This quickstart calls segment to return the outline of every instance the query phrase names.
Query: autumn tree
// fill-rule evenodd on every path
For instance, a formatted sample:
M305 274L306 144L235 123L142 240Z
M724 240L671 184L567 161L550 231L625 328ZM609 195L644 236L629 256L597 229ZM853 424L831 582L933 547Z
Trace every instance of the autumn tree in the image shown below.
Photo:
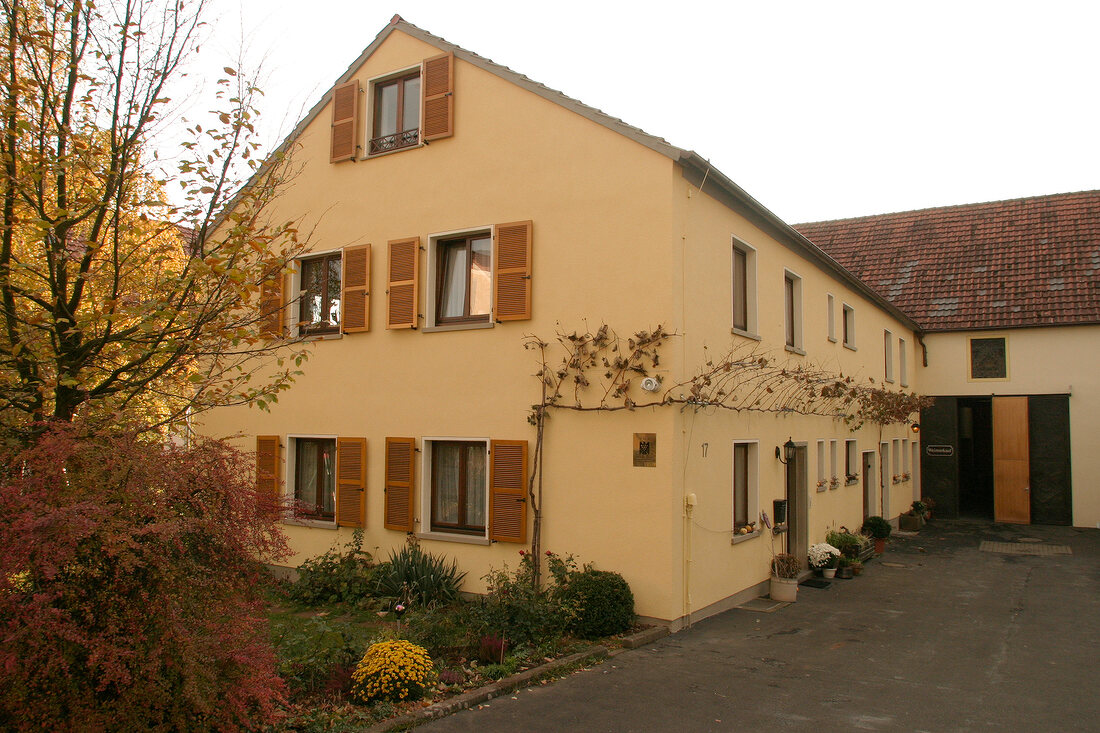
M4 17L0 149L3 221L0 233L0 425L10 434L25 435L30 425L81 418L93 425L108 423L123 414L148 426L167 424L188 413L218 405L272 401L292 381L304 353L261 333L263 284L282 275L304 245L294 222L271 220L266 207L291 178L289 158L283 150L259 163L255 135L257 87L231 67L218 82L210 127L197 122L187 129L171 180L158 173L157 151L165 149L162 120L173 108L169 91L197 44L205 2L135 0L0 0ZM182 197L175 207L165 202L168 185Z

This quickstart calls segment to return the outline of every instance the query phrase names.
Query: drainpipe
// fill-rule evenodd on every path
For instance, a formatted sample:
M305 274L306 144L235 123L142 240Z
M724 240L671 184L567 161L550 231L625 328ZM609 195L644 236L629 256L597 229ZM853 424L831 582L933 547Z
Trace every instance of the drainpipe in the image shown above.
M916 338L922 349L923 360L922 362L924 367L928 367L928 350L926 345L923 340L924 333L920 331L916 331L915 334Z
M685 523L683 557L684 555L682 600L682 611L685 627L690 627L691 623L692 604L691 597L691 571L693 563L692 547L693 543L693 512L698 499L695 493L690 493L684 496L684 511Z

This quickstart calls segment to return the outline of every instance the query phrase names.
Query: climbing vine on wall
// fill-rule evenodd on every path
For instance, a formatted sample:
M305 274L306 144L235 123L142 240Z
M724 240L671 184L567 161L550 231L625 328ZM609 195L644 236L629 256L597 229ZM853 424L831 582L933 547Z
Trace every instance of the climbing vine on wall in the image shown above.
M915 393L888 389L876 380L835 372L804 362L793 364L759 348L755 343L732 347L717 357L704 348L703 363L685 379L668 382L661 368L661 350L675 335L659 324L652 330L637 331L624 338L605 323L598 328L570 331L559 328L552 343L530 334L525 340L525 347L538 353L538 367L535 373L541 384L541 400L532 406L528 419L537 431L529 494L534 520L532 552L540 556L542 464L546 422L553 410L584 412L608 412L672 406L682 410L730 411L824 416L843 421L854 431L869 423L880 426L908 422L911 415L931 404L931 399Z

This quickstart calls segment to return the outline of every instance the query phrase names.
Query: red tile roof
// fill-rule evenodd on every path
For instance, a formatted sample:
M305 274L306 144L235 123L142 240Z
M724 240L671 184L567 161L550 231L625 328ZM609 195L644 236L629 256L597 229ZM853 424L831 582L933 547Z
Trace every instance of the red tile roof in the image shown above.
M1100 323L1100 191L1089 191L793 225L795 229L884 296L929 331Z

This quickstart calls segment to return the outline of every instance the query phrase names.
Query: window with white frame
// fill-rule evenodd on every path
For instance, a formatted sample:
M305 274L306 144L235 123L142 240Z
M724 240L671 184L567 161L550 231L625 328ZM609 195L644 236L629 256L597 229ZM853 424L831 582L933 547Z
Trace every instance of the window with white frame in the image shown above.
M893 336L889 330L884 330L884 376L886 382L894 382Z
M440 438L424 438L425 453L424 462L426 471L423 488L424 500L421 505L427 509L428 516L422 522L435 532L486 537L488 506L488 441L484 439Z
M901 387L908 387L907 351L907 342L903 339L899 338L898 343L899 373Z
M835 312L835 299L832 293L827 294L827 314L828 336L828 340L835 343L837 340L836 335Z
M842 331L843 345L854 350L856 347L856 340L855 323L854 308L847 304L843 304L842 309Z
M908 475L910 472L909 458L910 454L910 441L907 439L902 439L901 446L901 451L902 471L903 475Z
M802 305L802 279L794 273L785 270L784 275L785 340L786 350L798 353L803 353Z
M340 333L342 254L339 250L301 257L298 261L294 278L296 296L297 326L297 335L319 335L336 334Z
M827 487L826 464L826 442L823 440L818 440L816 445L817 447L817 466L818 472L817 491L825 491Z
M830 462L829 481L829 485L831 489L838 488L840 481L839 476L837 472L838 468L838 440L830 440L829 449Z
M893 439L891 442L892 464L892 473L896 481L900 481L900 475L902 471L901 466L901 462L900 439Z
M733 446L733 527L735 532L751 522L756 522L758 511L758 441L734 441Z
M757 315L756 271L756 250L734 236L732 244L732 332L756 338L758 330Z
M428 278L429 306L427 316L427 327L464 327L491 326L490 315L492 304L493 272L492 267L493 247L491 226L474 230L433 236L429 239Z
M298 519L335 522L336 436L303 436L288 436L289 443L287 475L292 477L292 484L287 487L294 500L294 517Z
M856 483L860 469L860 461L858 449L858 442L854 439L849 439L845 441L845 483Z

